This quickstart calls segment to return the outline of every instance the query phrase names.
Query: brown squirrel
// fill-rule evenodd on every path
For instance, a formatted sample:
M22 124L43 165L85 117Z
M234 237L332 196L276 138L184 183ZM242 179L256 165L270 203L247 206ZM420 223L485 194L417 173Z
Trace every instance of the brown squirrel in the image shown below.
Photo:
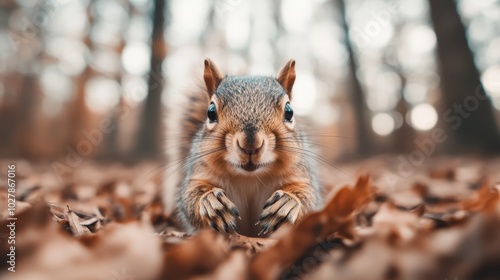
M234 232L250 236L268 235L285 223L293 224L308 212L322 207L322 201L318 182L306 142L297 127L293 111L290 104L295 76L295 61L291 60L281 69L277 77L255 76L223 76L211 60L206 58L203 78L206 86L206 93L197 92L189 96L186 113L180 115L181 119L172 118L174 123L181 126L182 136L173 138L170 142L170 161L179 165L177 174L168 174L166 182L165 204L170 204L175 196L177 210L182 221L190 232L209 226L217 230L229 233Z

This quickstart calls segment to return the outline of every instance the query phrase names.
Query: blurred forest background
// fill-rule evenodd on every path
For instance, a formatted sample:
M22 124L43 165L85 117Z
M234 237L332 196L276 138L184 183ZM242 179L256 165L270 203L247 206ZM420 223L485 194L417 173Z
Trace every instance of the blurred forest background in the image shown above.
M83 0L79 1L61 0L1 0L0 5L0 157L54 160L75 152L85 158L130 160L156 158L162 154L163 140L170 133L163 123L166 105L176 100L187 90L196 90L201 84L203 58L210 57L225 73L276 75L280 66L293 57L297 62L297 76L293 104L295 112L304 118L302 124L316 128L316 135L326 149L323 154L327 159L404 153L431 148L429 141L434 141L433 153L474 153L493 154L500 151L500 0L397 0L392 1L344 0L320 0L312 1L290 0L269 1L219 0L208 1L196 0Z

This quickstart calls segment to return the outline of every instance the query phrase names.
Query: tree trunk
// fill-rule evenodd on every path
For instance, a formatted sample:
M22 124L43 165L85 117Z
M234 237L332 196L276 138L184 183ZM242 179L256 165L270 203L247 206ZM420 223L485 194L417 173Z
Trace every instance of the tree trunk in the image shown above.
M338 9L341 14L341 23L345 33L345 41L344 43L348 51L349 59L349 83L351 95L351 100L353 105L356 127L356 131L357 145L356 150L358 155L363 157L373 153L372 142L373 144L371 129L369 125L370 122L367 115L369 111L365 102L365 97L361 86L356 74L356 60L353 48L349 36L349 28L346 17L346 13L345 0L336 0Z
M166 48L164 38L165 10L165 0L155 0L154 5L152 41L152 45L150 72L148 80L148 94L144 108L141 123L137 149L138 155L147 156L154 156L158 155L159 149L160 136L162 119L161 118L161 95L163 87L162 65L166 52Z
M441 86L443 93L445 110L442 115L447 125L447 133L453 141L448 147L450 152L477 152L488 153L500 151L500 139L497 126L494 119L492 104L489 98L484 98L484 89L480 81L479 73L474 63L473 55L467 41L465 29L463 25L454 0L429 0L432 21L437 38L437 52L440 66Z

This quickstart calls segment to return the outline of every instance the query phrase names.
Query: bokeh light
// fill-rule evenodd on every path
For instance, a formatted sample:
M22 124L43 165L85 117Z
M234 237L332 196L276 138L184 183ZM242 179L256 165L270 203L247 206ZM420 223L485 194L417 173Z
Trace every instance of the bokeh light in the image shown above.
M436 124L438 120L438 116L436 110L432 105L424 103L425 104L420 104L416 106L411 110L410 115L410 123L415 129L419 130L423 130L423 131L432 129Z
M427 89L425 83L423 83L418 81L414 81L407 84L404 90L404 97L407 102L411 104L416 104L421 103L425 101L427 96Z
M111 79L99 77L89 79L85 87L85 101L88 107L93 111L97 113L104 113L108 112L115 107L118 103L120 96L120 88L117 82Z
M395 122L393 118L390 114L386 113L378 113L372 118L372 122L371 122L373 130L379 135L384 136L391 134L392 132L395 128Z
M138 75L142 75L146 74L149 69L150 63L150 50L148 45L144 43L138 42L134 42L128 44L123 51L122 58L122 64L126 71L132 74Z
M493 99L497 99L500 98L500 66L493 66L489 68L483 73L483 74L481 78L483 85L486 91Z

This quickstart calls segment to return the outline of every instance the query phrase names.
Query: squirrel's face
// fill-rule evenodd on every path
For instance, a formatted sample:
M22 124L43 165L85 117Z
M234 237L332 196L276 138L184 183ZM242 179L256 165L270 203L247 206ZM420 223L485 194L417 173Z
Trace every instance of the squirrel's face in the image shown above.
M263 172L269 173L293 163L294 159L293 155L300 143L295 128L295 120L290 102L290 90L281 79L281 72L278 78L258 76L228 77L221 78L213 89L208 107L202 148L207 155L204 160L215 167L225 165L221 170L227 170L236 175L252 175ZM287 71L293 70L294 62L289 62ZM206 88L210 89L208 81Z

